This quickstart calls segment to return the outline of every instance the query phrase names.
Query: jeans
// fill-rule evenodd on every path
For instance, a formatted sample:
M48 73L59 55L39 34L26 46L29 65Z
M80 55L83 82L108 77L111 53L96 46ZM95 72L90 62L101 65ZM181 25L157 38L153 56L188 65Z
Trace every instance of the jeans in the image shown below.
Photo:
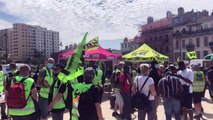
M173 114L174 112L175 120L181 120L180 111L180 101L175 99L164 98L163 100L164 108L166 116L166 120L171 120L172 116L172 112Z
M156 111L157 113L156 109L154 109L156 106L156 101L154 100L150 100L150 106L151 104L152 111L148 112L145 110L138 110L138 120L145 120L146 115L147 113L148 119L146 120L157 120L155 114L156 116Z
M39 105L41 114L41 118L45 118L44 119L48 117L48 99L46 98L42 98L44 97L39 96Z
M123 100L124 104L123 109L124 116L127 120L131 120L131 97L130 93L121 93Z
M52 120L63 120L63 117L64 111L60 111L62 112L52 112Z
M32 113L32 114L24 116L11 116L12 118L12 120L37 120L37 118L36 113Z

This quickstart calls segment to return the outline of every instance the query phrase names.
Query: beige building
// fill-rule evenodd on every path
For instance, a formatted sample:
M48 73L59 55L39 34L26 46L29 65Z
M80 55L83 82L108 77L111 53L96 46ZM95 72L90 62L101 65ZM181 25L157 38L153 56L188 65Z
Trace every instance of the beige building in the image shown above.
M208 54L212 53L213 47L213 15L205 17L203 17L194 22L189 23L184 25L178 26L173 28L173 47L174 61L179 57L180 57L184 60L186 60L187 59L186 54L186 52L193 51L195 50L197 53L198 58L202 58L201 59Z
M7 58L11 57L10 56L11 50L10 44L11 40L11 30L13 29L1 29L0 32L0 52L1 50L0 55L1 57L5 57L5 54L7 54Z
M11 40L10 44L11 48L11 59L14 61L25 61L33 57L35 50L39 51L47 57L50 57L51 54L59 51L59 32L52 31L40 26L29 25L20 23L14 23L13 26L11 33Z

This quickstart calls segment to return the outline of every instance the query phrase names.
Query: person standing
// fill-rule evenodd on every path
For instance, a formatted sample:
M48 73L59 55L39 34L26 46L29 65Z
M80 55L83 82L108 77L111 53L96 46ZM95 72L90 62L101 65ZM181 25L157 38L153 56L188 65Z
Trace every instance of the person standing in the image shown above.
M120 90L123 100L124 104L123 109L124 118L128 120L131 120L131 90L132 92L135 88L133 80L131 76L130 75L130 70L129 66L125 65L124 65L123 69L123 73L120 74L119 79L119 83L121 88L121 92Z
M163 103L166 117L166 120L171 120L172 118L172 113L174 113L175 119L176 120L181 120L180 111L180 102L179 95L182 89L182 86L178 78L171 75L173 74L170 69L167 73L166 71L164 78L161 79L158 84L158 89L159 93L163 99Z
M201 103L202 94L205 86L205 82L204 73L199 69L199 65L194 65L194 74L193 89L193 98L195 110L195 114L197 114L193 117L197 119L198 119L202 118L202 114L201 112L202 108Z
M41 88L39 92L40 96L39 97L39 106L41 110L41 119L43 120L47 120L48 112L48 97L50 90L50 88L53 82L53 75L52 68L54 64L54 59L52 58L48 58L47 62L46 67L43 68L39 73L38 79L37 82L37 86Z
M80 92L79 104L78 105L79 116L79 120L102 120L104 119L102 113L100 102L100 98L99 91L97 87L93 85L92 81L93 81L95 74L95 72L93 68L91 67L87 68L86 68L84 72L84 82L86 83L83 83L81 88L78 89L80 89L84 86L88 86L84 88L88 90L83 90L81 94ZM77 92L80 90L76 90L74 86L74 92ZM79 93L75 93L77 94Z
M30 73L30 68L29 66L25 64L20 67L20 73L17 77L16 75L11 82L7 84L5 92L6 96L5 98L6 98L7 103L9 103L9 95L11 91L10 87L12 86L14 82L23 83L24 89L23 88L24 92L26 101L26 105L22 108L10 108L8 104L9 114L11 116L13 120L37 120L37 116L35 108L35 104L34 104L33 100L38 100L38 96L34 81L33 79L29 77ZM14 97L12 93L13 102L14 101ZM19 99L20 101L20 98Z
M189 115L190 120L193 120L193 116L192 101L192 94L193 92L192 85L194 77L194 74L192 70L188 68L186 68L186 66L184 62L185 61L182 61L178 62L178 64L179 70L177 74L178 75L174 75L179 78L181 83L183 87L183 90L181 94L181 101L182 109L184 110L182 110L184 118L184 120L187 120L187 115Z
M0 93L3 93L4 92L5 84L5 79L4 74L2 70L2 66L0 63ZM6 104L4 103L0 103L1 107L1 119L6 119L9 117L7 116L5 110L6 112Z
M136 88L140 90L144 83L144 86L141 91L141 93L145 94L147 96L150 103L150 106L146 106L150 108L146 109L148 108L143 109L139 109L138 112L138 120L145 120L145 117L147 113L148 119L149 120L155 120L155 116L154 116L156 113L155 109L151 109L154 107L155 107L155 99L154 101L156 94L156 92L154 82L152 78L148 76L149 72L149 68L148 64L141 64L140 67L141 75L137 76L136 75L135 82L135 86L137 86Z
M155 87L155 91L156 89L157 95L155 97L155 103L156 101L155 107L154 105L152 109L156 111L157 111L157 108L160 103L160 96L158 94L158 90L157 86L158 88L158 83L161 78L161 75L159 71L159 64L157 60L156 62L155 58L151 63L151 69L149 75L154 81ZM154 117L155 119L153 120L157 120L157 114L153 115L156 117Z
M15 63L10 63L9 68L10 71L7 75L6 81L6 85L5 85L6 87L7 83L9 83L13 77L17 76L18 74L19 76L19 72Z
M211 66L210 67L206 74L207 81L209 85L209 90L210 96L213 102L213 65Z
M59 73L60 72L64 69L64 66L61 64L56 64L55 66L54 64L53 70L54 78L53 83L51 87L49 97L50 97L49 100L50 102L48 106L48 111L51 112L52 112L52 119L55 120L63 120L64 111L66 107L65 100L67 96L67 91L68 93L66 86L66 84L62 83L57 77L57 76Z

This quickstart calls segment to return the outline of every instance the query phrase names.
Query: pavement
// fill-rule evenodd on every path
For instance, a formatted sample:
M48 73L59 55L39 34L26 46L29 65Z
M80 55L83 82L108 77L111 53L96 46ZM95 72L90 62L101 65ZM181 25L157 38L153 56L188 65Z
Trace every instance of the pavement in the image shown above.
M213 120L213 103L210 99L208 90L207 89L205 96L205 97L202 101L202 105L204 109L204 111L203 116L204 120ZM105 92L104 97L106 99L104 99L102 104L101 104L103 115L105 119L106 120L120 120L118 119L117 119L113 117L112 118L112 114L113 110L111 109L110 108L110 103L108 99L107 99L108 94L106 93ZM158 120L165 120L164 107L163 109L162 101L161 104L158 106L157 111ZM69 114L67 111L64 115L64 120L69 120L70 116L69 118ZM133 120L137 120L137 113L137 112L133 114L135 115L132 115ZM47 120L52 120L51 117ZM171 120L175 120L174 118Z

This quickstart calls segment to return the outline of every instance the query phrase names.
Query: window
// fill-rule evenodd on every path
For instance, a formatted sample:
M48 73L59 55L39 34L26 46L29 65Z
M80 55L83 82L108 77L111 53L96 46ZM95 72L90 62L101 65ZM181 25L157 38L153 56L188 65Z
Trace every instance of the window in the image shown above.
M179 42L180 41L176 40L176 49L179 49Z
M197 53L197 57L199 60L200 56L200 51L195 52Z
M185 40L182 40L182 48L185 48Z
M196 46L199 47L200 47L200 38L196 38Z
M208 37L204 37L204 45L205 47L208 46Z
M207 54L208 56L208 51L203 51L203 56L204 58Z
M182 52L182 59L185 60L186 59L185 54L185 52Z

